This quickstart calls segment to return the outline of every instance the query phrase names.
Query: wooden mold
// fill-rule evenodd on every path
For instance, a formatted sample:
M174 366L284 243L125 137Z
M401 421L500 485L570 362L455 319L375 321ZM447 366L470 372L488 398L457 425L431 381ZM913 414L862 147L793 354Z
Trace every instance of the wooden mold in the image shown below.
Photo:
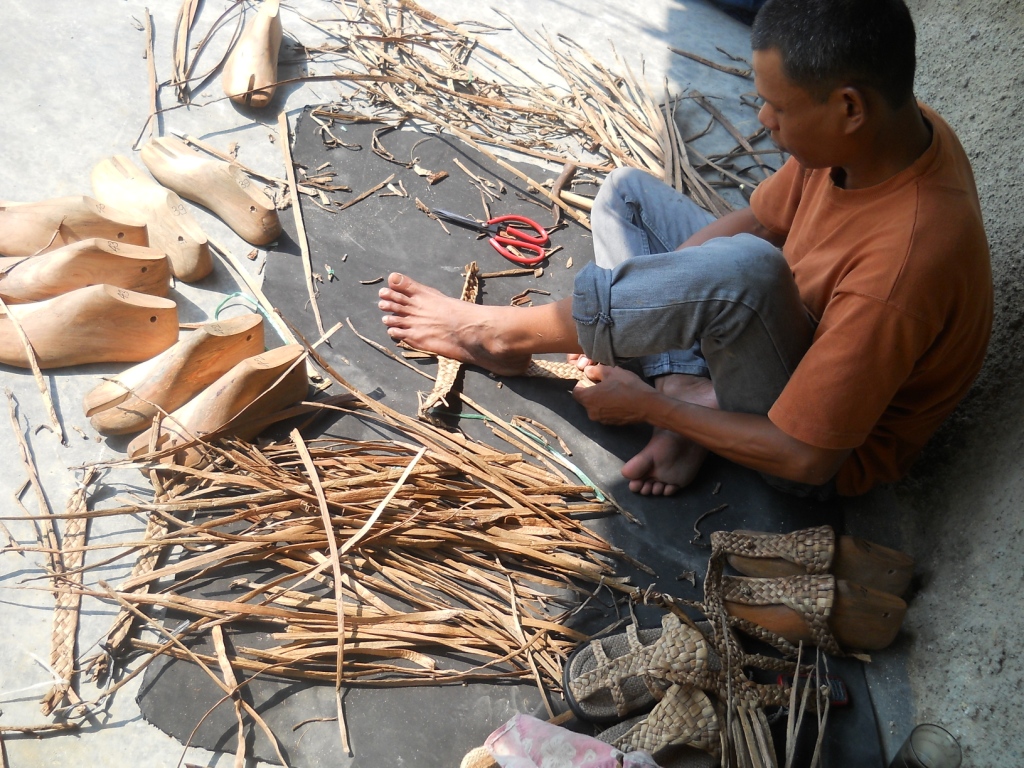
M150 140L141 150L141 158L154 177L162 184L186 198L202 205L218 216L238 235L254 245L267 245L281 234L280 219L272 202L238 166L200 153L175 137L161 137Z
M78 289L45 301L9 307L10 312L28 337L41 368L53 368L100 362L139 362L155 356L175 343L178 337L178 320L176 304L168 299L102 284ZM29 367L29 362L15 324L6 313L0 312L0 363L23 368Z
M145 221L127 212L113 208L87 196L71 196L27 203L0 201L0 256L32 256L47 252L81 240L99 238L130 245L148 246L149 242Z
M126 157L118 155L103 160L96 165L91 175L93 190L98 201L137 216L146 222L150 246L167 254L173 276L188 283L199 280L212 272L213 266L207 237L177 194L154 181Z
M222 78L223 91L236 104L258 108L266 107L274 97L278 75L278 58L283 36L278 0L263 0L256 15L246 26L241 36L225 62Z
M155 450L160 451L190 442L194 439L227 427L227 433L245 439L253 438L262 428L251 425L254 420L275 412L304 398L309 387L303 360L306 352L301 345L294 344L277 348L243 360L186 404L162 420ZM193 467L203 462L203 452L200 446L191 446L172 454L166 461ZM152 428L132 440L127 450L129 456L135 458L150 451Z
M163 252L148 247L125 244L115 241L91 237L35 257L0 257L0 295L8 305L46 300L90 285L103 284L157 296L166 296L169 290L170 276L169 262Z
M243 360L258 354L264 350L264 331L262 315L253 313L204 324L154 358L131 368L94 388L84 399L84 412L99 433L110 435L127 434L147 429L159 409L169 413L176 410Z

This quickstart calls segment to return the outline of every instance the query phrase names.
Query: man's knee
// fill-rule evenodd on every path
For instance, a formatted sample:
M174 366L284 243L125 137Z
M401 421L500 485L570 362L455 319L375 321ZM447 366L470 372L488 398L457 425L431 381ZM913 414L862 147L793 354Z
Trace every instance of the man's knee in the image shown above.
M595 206L617 199L634 200L638 197L637 190L643 185L659 181L644 171L634 168L623 167L612 170L601 185L595 200Z
M745 276L745 282L752 287L759 287L762 291L770 292L772 288L781 284L792 284L794 280L791 269L780 249L760 238L747 234L739 234L732 237L734 242L741 245L735 252L734 268Z

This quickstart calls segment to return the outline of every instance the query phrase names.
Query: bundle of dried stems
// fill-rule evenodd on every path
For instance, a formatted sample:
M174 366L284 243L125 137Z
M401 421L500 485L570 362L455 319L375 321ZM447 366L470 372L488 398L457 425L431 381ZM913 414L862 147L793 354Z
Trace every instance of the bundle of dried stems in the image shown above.
M556 87L540 81L481 37L440 18L409 0L336 1L332 3L344 16L345 24L330 27L303 19L346 44L337 50L340 65L335 77L352 82L354 92L334 104L313 111L316 118L343 121L370 114L380 119L398 121L414 118L461 138L482 150L481 143L560 164L568 160L600 173L622 166L645 169L688 195L717 215L733 209L717 190L721 185L755 189L764 166L758 157L755 176L731 169L731 161L755 153L752 144L762 133L744 137L706 97L694 91L684 97L670 95L666 82L658 99L625 61L617 61L618 72L597 60L584 48L566 36L535 42L507 16L506 20L538 49ZM716 158L706 158L690 146L695 137L681 136L674 115L683 98L692 99L739 142L734 150ZM509 166L504 167L545 192L540 185ZM710 181L700 174L711 171ZM572 210L578 221L586 218Z
M538 52L547 70L541 80L485 39L493 29L474 22L451 23L409 0L329 0L326 5L342 17L320 21L297 14L299 19L335 40L332 45L304 48L319 67L334 65L333 73L286 78L279 83L332 80L349 86L335 102L312 110L327 146L352 148L331 131L335 122L382 120L396 125L410 119L465 140L588 227L588 217L549 192L543 184L490 153L488 146L562 165L567 160L599 174L621 166L645 169L685 193L714 214L729 212L733 205L718 192L724 186L751 192L766 172L764 156L778 151L753 147L764 131L744 136L715 104L702 93L671 94L666 81L654 90L623 59L608 67L566 35L535 40L506 15L505 20ZM195 20L193 0L183 0L174 61L174 84L184 102L198 53L187 66L180 43ZM737 141L733 150L705 157L693 144L717 123ZM681 134L675 112L684 101L691 101L710 116L709 126L687 137ZM202 44L238 9L233 5L211 28ZM715 70L724 67L696 58ZM756 104L741 98L741 103L756 108ZM737 69L733 74L750 77Z

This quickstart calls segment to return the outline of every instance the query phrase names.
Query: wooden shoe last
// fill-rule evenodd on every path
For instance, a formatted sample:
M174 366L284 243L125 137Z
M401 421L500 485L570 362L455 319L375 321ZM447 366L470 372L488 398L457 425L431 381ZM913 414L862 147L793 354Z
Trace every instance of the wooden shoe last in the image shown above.
M155 356L176 342L178 335L178 319L176 304L170 300L107 285L93 285L42 302L13 306L10 310L29 339L41 368L52 368L99 362L139 362ZM25 368L30 366L19 336L10 317L0 311L0 363Z
M306 397L308 385L303 359L305 351L299 344L293 344L268 351L243 360L194 398L162 421L155 448L160 451L189 443L194 439L227 427L228 434L251 440L260 430L260 426L252 427L253 420L277 411ZM165 461L194 467L203 462L203 453L197 445L179 450ZM152 428L134 439L128 446L128 455L133 458L149 452Z
M251 182L250 178L237 166L199 153L172 136L151 139L141 150L141 158L154 177L162 184L182 196L207 208L219 217L242 238L255 245L269 244L281 234L281 226L277 212L271 200Z
M73 196L28 203L0 201L0 256L34 256L84 239L99 238L132 245L147 246L149 242L145 221L126 212L118 210L87 196Z
M0 294L6 303L13 304L45 300L80 288L103 283L117 287L157 296L166 296L169 290L170 272L168 261L163 253L155 249L91 237L35 257L16 258L0 258Z
M103 382L85 396L84 410L93 427L102 434L111 435L128 434L144 430L150 425L159 408L169 413L179 408L241 361L261 352L264 347L264 332L261 315L249 314L205 324L154 358L131 368L111 380Z
M92 186L97 199L105 204L133 214L146 222L150 246L166 254L175 277L186 282L200 280L212 271L213 265L207 238L178 195L153 181L126 157L118 155L104 160L97 164L91 175Z
M264 108L271 101L275 92L278 75L278 58L283 35L278 0L265 0L260 5L255 18L247 24L241 36L224 65L222 80L223 91L235 103L256 108Z

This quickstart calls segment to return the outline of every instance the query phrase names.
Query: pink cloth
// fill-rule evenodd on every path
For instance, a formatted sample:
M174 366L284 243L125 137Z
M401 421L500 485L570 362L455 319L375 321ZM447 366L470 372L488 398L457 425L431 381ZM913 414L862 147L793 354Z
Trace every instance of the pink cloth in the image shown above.
M626 754L597 739L556 726L527 715L518 714L488 737L484 745L502 768L659 768L647 752L633 752Z

